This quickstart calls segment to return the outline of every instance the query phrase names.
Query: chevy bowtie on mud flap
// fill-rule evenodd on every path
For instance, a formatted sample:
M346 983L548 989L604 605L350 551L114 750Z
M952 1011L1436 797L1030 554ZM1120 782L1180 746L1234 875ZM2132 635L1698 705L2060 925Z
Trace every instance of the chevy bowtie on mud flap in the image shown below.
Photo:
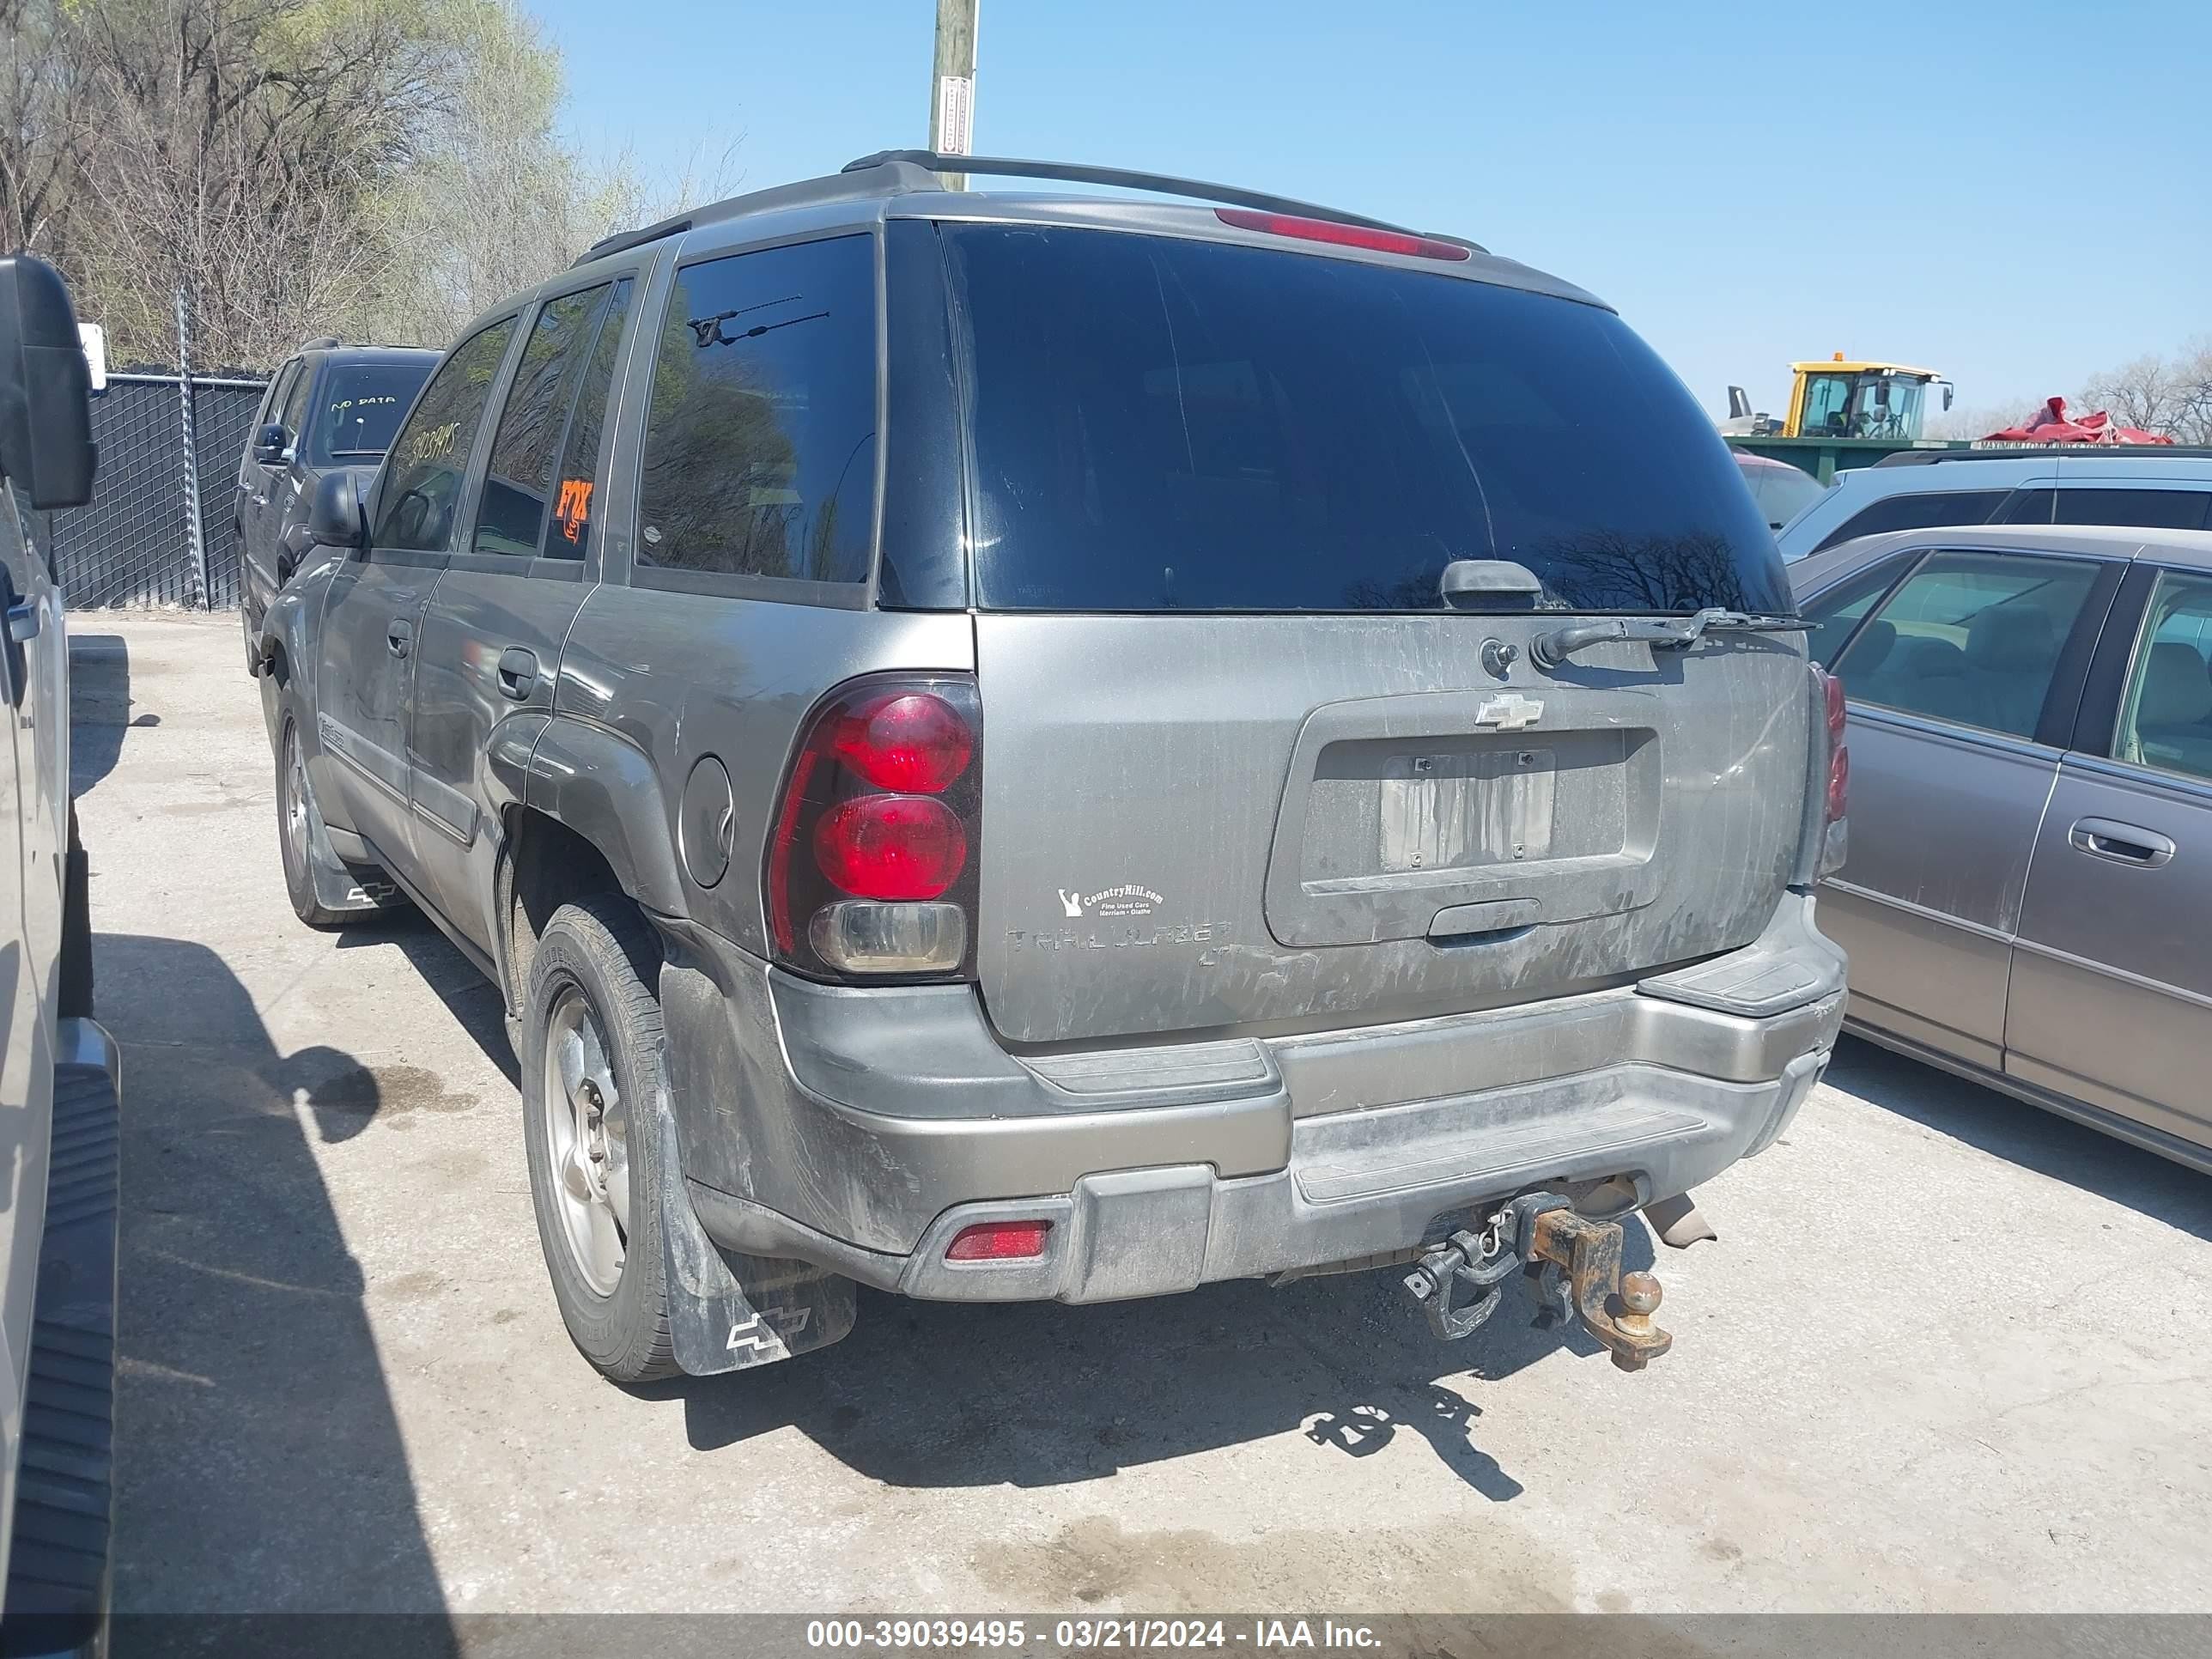
M1518 1272L1536 1300L1538 1325L1555 1328L1573 1317L1611 1352L1615 1366L1633 1372L1670 1349L1672 1336L1650 1322L1662 1295L1656 1278L1646 1273L1621 1273L1622 1231L1618 1223L1591 1221L1577 1214L1566 1197L1542 1192L1520 1196L1490 1216L1481 1235L1458 1230L1441 1246L1425 1254L1402 1281L1440 1339L1455 1341L1485 1323L1501 1304L1503 1282Z

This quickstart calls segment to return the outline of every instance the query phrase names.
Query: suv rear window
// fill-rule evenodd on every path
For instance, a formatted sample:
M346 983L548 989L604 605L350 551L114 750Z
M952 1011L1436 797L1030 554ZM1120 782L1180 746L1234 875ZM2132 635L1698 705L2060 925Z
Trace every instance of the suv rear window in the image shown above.
M1791 601L1771 537L1708 419L1660 360L1613 313L1584 304L1450 276L1301 253L1100 230L945 225L950 267L969 333L977 495L976 598L987 608L1124 611L1437 610L1443 568L1457 559L1512 559L1540 576L1547 603L1586 611L1672 611L1713 605L1783 612Z
M1814 552L1862 536L1905 530L1984 523L2006 500L2008 491L2000 489L1979 491L1905 491L1875 501L1840 525L1820 543Z
M371 461L385 453L399 423L434 365L428 361L408 363L358 363L334 366L325 377L320 404L310 420L310 459L316 465Z

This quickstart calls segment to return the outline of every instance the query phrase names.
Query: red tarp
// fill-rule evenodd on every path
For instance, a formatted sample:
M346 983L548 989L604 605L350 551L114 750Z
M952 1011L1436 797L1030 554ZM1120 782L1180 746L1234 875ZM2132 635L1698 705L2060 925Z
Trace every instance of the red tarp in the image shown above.
M2076 417L2069 416L2064 398L2053 396L2029 422L1990 434L1983 441L2118 445L2172 445L2173 439L2133 428L2112 424L2108 412L2100 411Z

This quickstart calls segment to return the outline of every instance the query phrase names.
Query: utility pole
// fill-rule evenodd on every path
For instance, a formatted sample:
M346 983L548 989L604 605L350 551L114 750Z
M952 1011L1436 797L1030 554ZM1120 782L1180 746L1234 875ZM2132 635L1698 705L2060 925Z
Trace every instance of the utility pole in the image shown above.
M972 153L972 122L975 78L978 0L938 0L928 146L937 152L964 155ZM948 189L965 190L966 174L943 174Z

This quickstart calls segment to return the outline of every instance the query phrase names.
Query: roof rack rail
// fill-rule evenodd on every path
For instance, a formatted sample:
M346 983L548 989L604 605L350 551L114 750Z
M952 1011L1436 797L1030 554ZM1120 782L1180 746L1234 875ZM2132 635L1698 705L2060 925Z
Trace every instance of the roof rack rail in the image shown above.
M1297 199L1195 179L1120 168L1018 158L965 155L924 149L884 150L848 162L843 171L849 173L886 165L903 165L933 173L953 173L1080 183L1177 195L1376 230L1420 234L1395 223Z
M2122 457L2141 460L2212 459L2212 447L2172 446L2160 445L2004 442L1964 449L1899 451L1872 464L1876 467L1893 467L1995 459L2015 459L2067 456L2106 460Z
M1082 183L1176 195L1401 234L1425 234L1388 222L1292 198L1208 182L1112 167L1017 158L963 155L921 149L883 150L848 162L837 174L761 190L708 205L593 243L574 263L578 265L703 225L754 212L834 201L942 189L939 173L954 173ZM1455 236L1440 238L1484 253L1481 246Z
M765 188L690 210L634 230L614 234L590 246L573 264L579 265L695 228L750 213L830 202L940 188L933 174L919 168L890 165L871 173L856 173L857 164L835 174Z

